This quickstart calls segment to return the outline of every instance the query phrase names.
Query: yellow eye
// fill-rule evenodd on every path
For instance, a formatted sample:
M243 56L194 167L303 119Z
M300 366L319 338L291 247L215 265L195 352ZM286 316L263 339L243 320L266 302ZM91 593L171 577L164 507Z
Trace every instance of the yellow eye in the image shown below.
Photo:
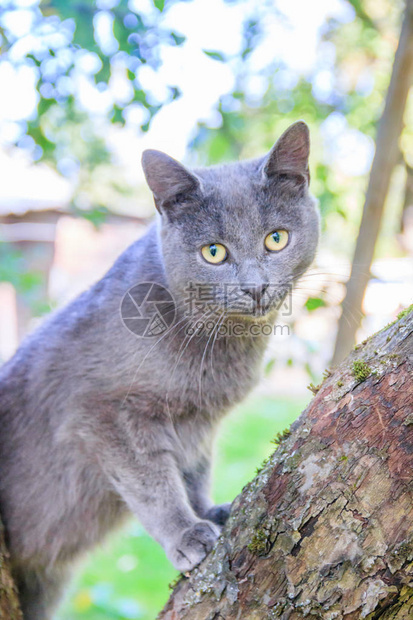
M289 237L289 233L285 230L276 230L271 233L265 238L265 245L267 249L273 252L279 251L286 247Z
M207 262L215 264L222 263L226 259L227 255L227 251L225 247L221 244L213 244L207 245L202 247L201 251L204 258Z

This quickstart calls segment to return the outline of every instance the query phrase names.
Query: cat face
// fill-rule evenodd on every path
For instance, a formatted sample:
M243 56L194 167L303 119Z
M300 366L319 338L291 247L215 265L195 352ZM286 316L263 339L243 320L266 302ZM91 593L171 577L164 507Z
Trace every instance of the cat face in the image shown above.
M293 284L313 261L319 237L319 218L315 203L308 191L309 175L308 171L309 135L307 126L301 122L291 126L281 137L267 156L259 159L190 171L168 156L157 151L146 151L143 155L143 168L162 220L161 230L163 259L169 287L176 301L182 303L192 298L193 306L199 310L231 313L254 317L265 317L276 309Z

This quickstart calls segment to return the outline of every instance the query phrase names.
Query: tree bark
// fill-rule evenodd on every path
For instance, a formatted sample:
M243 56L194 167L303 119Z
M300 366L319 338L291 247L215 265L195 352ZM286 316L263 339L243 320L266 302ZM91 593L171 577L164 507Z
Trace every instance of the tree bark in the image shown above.
M179 582L159 618L163 620L249 620L273 618L296 620L303 618L389 620L412 620L413 613L413 305L401 318L358 347L320 386L314 399L288 432L284 433L275 452L255 478L236 499L228 522L216 546L202 564Z
M10 572L9 563L9 558L4 539L4 533L3 526L0 519L0 620L22 620L22 616L18 599L17 591Z
M342 315L340 319L332 365L339 364L349 352L355 341L356 332L361 323L363 298L370 276L370 269L378 236L391 175L398 158L398 142L402 127L404 112L409 91L413 81L413 0L406 0L406 6L398 48L395 57L391 78L386 98L384 110L378 126L375 155L373 160L360 228L353 259L351 274L347 286L345 298L342 304Z

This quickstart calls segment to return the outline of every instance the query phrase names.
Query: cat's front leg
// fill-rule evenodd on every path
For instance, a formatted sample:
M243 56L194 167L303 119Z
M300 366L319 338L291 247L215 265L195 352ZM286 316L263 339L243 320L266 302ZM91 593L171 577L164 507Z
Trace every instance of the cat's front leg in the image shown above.
M177 569L183 572L190 570L200 563L212 548L220 533L219 528L209 520L199 518L190 505L182 476L178 466L178 458L173 441L173 432L168 433L164 425L146 420L144 427L139 428L139 433L135 437L116 436L116 428L112 427L109 435L100 436L101 447L98 452L101 466L109 480L123 499L151 536L163 546L168 558Z
M205 513L204 518L213 522L219 526L223 527L227 521L229 517L232 505L231 503L224 503L226 504L214 505Z
M189 472L184 472L184 479L189 499L192 506L197 515L212 522L221 527L225 525L230 513L231 503L227 503L220 505L214 505L210 497L210 483L211 461L210 455L204 454L198 461L195 467Z
M13 570L13 576L18 589L20 603L24 620L51 620L54 614L54 611L61 594L65 580L65 575L62 569L54 567L53 571L47 571L42 568L36 569L22 566Z

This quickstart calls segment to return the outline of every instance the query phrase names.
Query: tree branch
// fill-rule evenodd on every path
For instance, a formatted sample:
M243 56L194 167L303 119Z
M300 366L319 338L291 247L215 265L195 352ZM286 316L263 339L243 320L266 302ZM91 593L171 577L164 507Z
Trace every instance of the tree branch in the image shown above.
M9 556L4 539L4 528L0 519L0 620L22 620L22 616L18 599L17 591L13 580L11 576L9 564Z
M406 6L398 48L395 57L391 78L386 98L384 110L378 126L375 155L373 160L360 227L353 259L351 275L347 284L346 296L342 304L342 315L340 319L332 365L339 363L349 352L355 340L356 332L360 324L364 294L370 277L369 271L373 259L376 242L379 232L386 198L392 173L398 158L398 142L402 127L404 112L409 91L413 81L413 0L406 0Z
M276 618L295 620L305 617L331 619L406 620L413 617L413 344L413 306L398 320L355 349L334 373L325 380L315 397L258 475L235 500L229 521L215 548L200 566L178 584L159 618L166 620L224 620Z

